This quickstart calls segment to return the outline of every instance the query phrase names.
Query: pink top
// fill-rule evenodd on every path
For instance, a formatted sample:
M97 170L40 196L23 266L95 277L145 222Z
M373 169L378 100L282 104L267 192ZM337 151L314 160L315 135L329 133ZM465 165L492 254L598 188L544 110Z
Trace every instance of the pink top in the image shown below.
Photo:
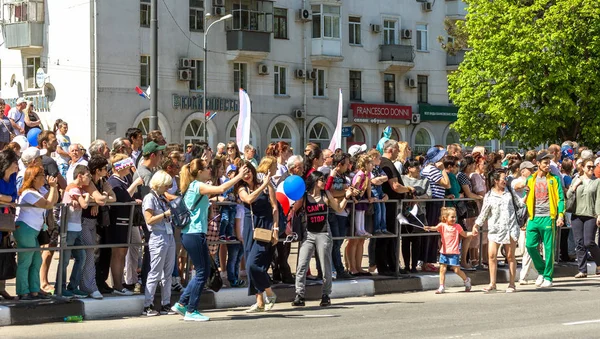
M440 251L441 254L460 254L459 244L460 242L460 234L463 230L459 224L449 225L445 223L440 223L436 226L436 230L441 234L441 243L442 243Z

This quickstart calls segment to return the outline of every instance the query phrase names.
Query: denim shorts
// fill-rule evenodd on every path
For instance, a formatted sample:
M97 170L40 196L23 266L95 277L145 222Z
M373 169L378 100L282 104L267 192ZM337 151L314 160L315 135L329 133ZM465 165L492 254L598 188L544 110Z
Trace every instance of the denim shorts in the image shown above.
M439 264L443 264L451 266L460 266L460 255L458 254L440 254L439 259Z

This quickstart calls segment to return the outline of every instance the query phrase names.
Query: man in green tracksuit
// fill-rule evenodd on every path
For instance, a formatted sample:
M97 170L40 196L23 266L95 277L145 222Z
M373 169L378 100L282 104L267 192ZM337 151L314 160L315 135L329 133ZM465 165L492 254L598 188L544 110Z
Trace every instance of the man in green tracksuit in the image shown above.
M553 273L554 267L554 254L556 227L562 227L564 223L564 196L560 178L550 173L550 162L552 155L542 150L536 157L539 167L538 171L531 175L527 180L526 187L527 195L525 199L529 216L526 229L526 247L528 252L539 275L535 283L537 287L547 288L552 286ZM538 250L540 241L543 241L545 256L545 263Z

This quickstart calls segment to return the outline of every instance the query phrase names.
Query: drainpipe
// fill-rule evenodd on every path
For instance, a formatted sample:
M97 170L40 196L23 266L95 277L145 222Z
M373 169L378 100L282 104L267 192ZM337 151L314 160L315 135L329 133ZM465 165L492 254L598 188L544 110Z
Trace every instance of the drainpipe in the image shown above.
M307 112L307 81L306 77L307 69L307 38L306 34L307 28L307 22L303 22L303 28L302 32L303 36L303 68L305 72L305 77L303 80L303 104L302 109L304 113L304 118L302 122L302 142L300 146L301 149L299 154L303 154L304 147L307 142L307 126L306 122ZM302 8L306 10L306 0L302 0Z
M90 111L90 119L93 123L90 129L90 135L91 139L90 142L98 138L98 112L97 114L98 104L97 96L98 90L98 73L97 60L98 56L97 47L97 0L93 0L90 4L90 31L91 41L90 45L91 51L91 60L90 64L92 69L91 72L91 85L90 96L91 100Z

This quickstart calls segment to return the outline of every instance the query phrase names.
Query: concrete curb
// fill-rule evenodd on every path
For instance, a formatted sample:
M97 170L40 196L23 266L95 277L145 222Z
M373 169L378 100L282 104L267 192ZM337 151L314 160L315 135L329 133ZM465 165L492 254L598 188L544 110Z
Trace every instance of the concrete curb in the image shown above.
M50 301L28 302L13 302L0 305L0 326L30 324L62 321L65 316L82 315L85 320L94 320L127 317L136 317L141 315L144 299L143 295L122 297L106 297L102 300L86 299L69 301L60 299L54 299ZM394 277L374 276L370 277L336 281L333 284L331 298L336 299L418 291L425 291L436 290L439 286L439 274L417 274L408 276ZM247 288L227 288L218 292L206 291L202 292L199 309L222 309L249 306L255 302L254 296L248 296ZM281 284L272 286L278 297L277 302L291 302L296 294L294 285ZM307 281L305 300L320 300L322 291L322 282ZM465 271L475 285L489 283L489 271ZM577 267L557 265L554 273L555 277L572 277L578 272ZM446 278L446 287L464 287L464 282L455 273L447 273ZM508 282L508 268L498 268L497 283L503 284ZM537 277L537 273L533 269L527 277L531 284ZM588 264L588 272L595 275L595 265ZM172 304L178 301L179 295L173 294L171 300ZM160 305L160 296L156 295L154 305ZM517 279L521 270L517 269Z

